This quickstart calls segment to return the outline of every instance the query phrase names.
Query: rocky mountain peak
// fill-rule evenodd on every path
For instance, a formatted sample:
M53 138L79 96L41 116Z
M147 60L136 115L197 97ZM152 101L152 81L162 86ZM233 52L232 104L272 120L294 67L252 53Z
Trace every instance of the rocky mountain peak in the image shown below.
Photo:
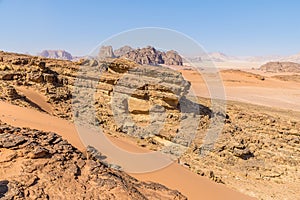
M124 46L114 51L115 56L119 57L129 52L135 50L133 48L127 45Z
M49 58L65 60L72 60L73 58L73 56L68 52L64 50L45 50L38 54L38 55L42 57Z
M160 51L151 46L148 46L144 48L138 48L134 50L128 51L129 52L123 54L119 54L119 56L131 60L140 64L147 65L157 65L161 64L172 65L182 65L183 63L181 56L176 52L177 51L171 50L166 52Z
M112 46L102 46L99 51L98 57L103 59L104 58L115 58L116 56L114 54Z

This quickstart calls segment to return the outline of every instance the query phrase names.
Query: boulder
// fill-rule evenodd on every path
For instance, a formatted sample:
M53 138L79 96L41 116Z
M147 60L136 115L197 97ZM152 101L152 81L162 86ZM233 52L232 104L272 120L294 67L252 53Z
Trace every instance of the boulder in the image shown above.
M0 75L1 79L6 81L10 80L14 80L14 77L18 74L9 72L7 73L3 73Z
M45 82L50 83L52 84L57 83L57 77L53 74L43 74L43 80L44 78Z
M44 77L42 73L31 72L33 73L29 73L27 77L28 80L31 81L38 83L43 83L44 81Z
M33 151L28 154L28 157L34 159L43 158L47 156L48 154L49 156L49 151L46 149L40 146L39 146L37 147L33 150Z
M15 99L19 97L19 95L16 90L13 86L7 86L5 89L6 96L10 99Z

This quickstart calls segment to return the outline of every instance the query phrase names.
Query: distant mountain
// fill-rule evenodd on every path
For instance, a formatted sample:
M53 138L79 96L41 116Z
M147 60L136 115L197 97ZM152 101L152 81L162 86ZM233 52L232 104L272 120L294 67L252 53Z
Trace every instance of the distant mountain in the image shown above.
M47 58L57 59L66 60L72 60L73 58L73 56L68 52L64 50L45 50L38 54L38 56L39 56Z
M114 55L118 57L122 56L129 52L134 50L135 49L127 45L125 46L124 46L114 51Z
M289 56L283 56L277 55L263 56L247 57L243 59L241 57L241 60L244 60L252 62L259 62L263 63L272 62L289 62L300 63L300 53L298 54L297 54Z
M182 66L183 62L182 58L176 51L172 50L166 52L162 51L160 51L151 46L146 46L148 47L135 49L126 53L120 57L122 57L134 61L140 64L151 65L157 65L161 64Z
M263 71L272 72L285 72L300 73L300 65L299 63L287 62L268 62L260 67L259 69Z
M115 58L116 56L114 55L113 48L112 46L101 46L99 50L98 57L102 59L107 58Z
M300 63L300 53L297 54L289 56L286 57L281 59L281 61L291 62Z
M252 62L263 63L272 62L279 61L283 59L283 56L275 55L270 55L266 56L257 56L241 57L240 60L242 60Z
M219 62L223 62L235 60L239 60L238 59L237 57L229 56L223 53L219 52L211 52L206 54L204 53L200 55L193 57L191 57L187 58L188 61L193 62L203 62L208 61Z
M210 52L212 53L208 53L209 59L211 59L216 62L221 62L233 60L237 60L238 58L231 56L229 56L223 53L219 52Z
M143 47L145 48L139 48L135 49L129 46L125 46L118 49L114 51L113 50L112 46L101 46L99 50L98 57L102 59L119 57L128 59L140 64L145 65L157 65L161 64L172 65L177 65L182 66L183 64L182 58L176 51L172 50L166 51L167 52L161 51L160 51L151 46Z
M300 53L298 54L293 55L289 56L271 55L265 56L247 56L241 57L229 56L223 53L219 52L213 52L209 53L187 58L188 61L195 62L203 62L207 61L220 62L236 61L243 62L252 62L259 63L278 62L289 62L300 63Z

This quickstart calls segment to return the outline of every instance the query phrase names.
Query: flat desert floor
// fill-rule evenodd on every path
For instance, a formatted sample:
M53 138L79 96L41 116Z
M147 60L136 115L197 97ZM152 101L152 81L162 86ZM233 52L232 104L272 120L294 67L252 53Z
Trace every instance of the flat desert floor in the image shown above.
M243 71L236 69L220 69L219 75L223 83L225 95L226 99L236 101L266 106L291 110L300 111L300 81L292 78L295 74L291 73L275 73L263 72L259 70L249 69L243 69ZM198 71L181 69L177 67L176 69L180 71L186 79L190 81L195 95L202 97L209 98L212 96L205 82L203 76L204 72L200 70ZM281 76L286 77L285 79L279 78Z

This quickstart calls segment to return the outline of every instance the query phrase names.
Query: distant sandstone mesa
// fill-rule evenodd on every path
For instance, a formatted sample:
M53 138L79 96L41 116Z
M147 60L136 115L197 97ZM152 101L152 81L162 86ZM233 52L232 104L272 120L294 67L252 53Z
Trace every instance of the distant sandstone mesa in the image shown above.
M112 46L102 46L99 51L98 57L102 59L105 58L115 58L116 56L114 54Z
M128 59L142 65L157 65L161 64L172 65L177 65L182 66L183 64L183 60L182 58L176 51L172 50L165 52L157 50L154 47L148 46L144 48L133 49L133 48L129 46L125 46L118 49L114 51L113 50L112 46L102 46L99 51L98 57L101 58L111 58L120 57Z
M42 57L49 58L65 60L72 60L73 58L73 56L71 54L64 50L45 50L43 51L39 54L38 55Z
M126 54L127 53L131 52L129 51L133 51L135 50L131 47L127 45L125 46L124 46L114 51L115 56L120 57Z
M285 72L300 73L300 64L291 62L270 62L261 66L260 69L261 70L269 72Z

